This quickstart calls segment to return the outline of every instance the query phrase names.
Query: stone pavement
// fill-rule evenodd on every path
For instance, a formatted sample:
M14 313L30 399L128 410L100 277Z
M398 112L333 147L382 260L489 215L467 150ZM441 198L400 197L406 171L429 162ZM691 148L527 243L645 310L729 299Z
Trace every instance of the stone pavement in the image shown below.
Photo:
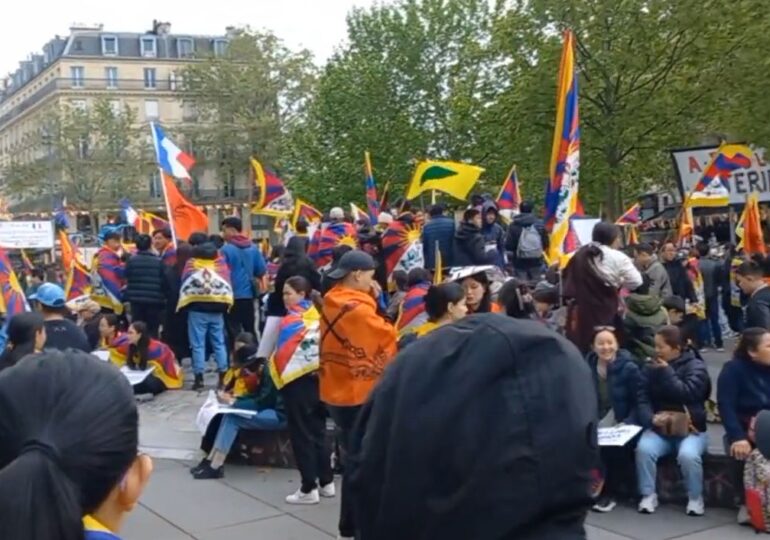
M335 537L339 499L321 501L320 505L308 507L292 507L284 503L284 497L298 488L299 476L296 471L227 465L224 480L193 480L187 471L191 463L200 459L199 445L200 435L194 425L195 416L207 393L183 390L164 394L140 406L140 449L156 458L156 471L140 504L127 522L123 536L124 540L241 540L248 538L263 540L321 540ZM663 507L653 516L641 516L632 507L620 507L606 515L590 514L587 521L589 540L712 540L756 538L751 530L735 525L735 512L708 508L705 518L686 517L683 508ZM727 354L707 353L706 357L714 385L721 366L728 358ZM214 385L215 376L206 381Z

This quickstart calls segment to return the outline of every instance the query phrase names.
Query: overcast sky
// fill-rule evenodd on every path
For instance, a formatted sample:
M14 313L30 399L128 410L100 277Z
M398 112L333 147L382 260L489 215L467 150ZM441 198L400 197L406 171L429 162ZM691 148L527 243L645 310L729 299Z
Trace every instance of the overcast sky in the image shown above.
M74 2L63 2L59 0L8 0L0 17L0 78L16 69L19 61L24 60L31 53L41 51L43 45L56 35L67 36L72 23L102 23L106 31L142 32L150 29L153 19L172 22L172 33L197 34L222 34L226 26L249 25L256 29L271 29L291 47L305 46L315 53L317 63L323 62L346 36L345 16L352 7L373 5L374 0L219 0L204 2L192 2L188 0L127 0L120 2L107 2L103 0L78 0Z

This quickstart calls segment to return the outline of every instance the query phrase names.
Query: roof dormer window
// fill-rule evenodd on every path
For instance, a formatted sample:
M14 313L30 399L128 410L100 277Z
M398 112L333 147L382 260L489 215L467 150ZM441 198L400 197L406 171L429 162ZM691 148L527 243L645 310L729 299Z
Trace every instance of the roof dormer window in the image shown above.
M157 40L155 36L142 36L140 43L140 51L142 57L157 57Z
M118 48L118 41L116 36L101 36L102 52L103 56L117 56L119 51Z

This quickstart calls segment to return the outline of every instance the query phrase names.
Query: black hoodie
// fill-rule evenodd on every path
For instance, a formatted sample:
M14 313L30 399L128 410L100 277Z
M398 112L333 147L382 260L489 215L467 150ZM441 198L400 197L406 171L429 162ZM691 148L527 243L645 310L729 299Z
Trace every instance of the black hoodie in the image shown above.
M597 403L589 367L573 345L538 322L518 320L496 314L479 314L435 330L400 352L362 409L353 437L349 463L361 540L399 539L450 540L482 539L511 540L561 540L586 539L582 521L591 502L588 494L591 472L598 459L596 440Z
M485 241L480 228L473 223L462 221L455 232L453 248L454 265L460 267L464 266L485 265L490 263L490 258L485 251Z
M516 254L522 231L526 228L534 225L536 229L540 234L544 253L548 251L549 239L542 220L530 213L520 214L514 217L509 227L505 247L506 251L511 252L511 260L514 267L525 269L539 266L543 263L543 259L517 259Z

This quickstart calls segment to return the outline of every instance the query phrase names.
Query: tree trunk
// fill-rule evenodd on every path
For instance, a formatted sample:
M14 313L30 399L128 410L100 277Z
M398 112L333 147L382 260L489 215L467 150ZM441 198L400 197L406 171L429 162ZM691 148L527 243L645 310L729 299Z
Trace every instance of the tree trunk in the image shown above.
M620 168L619 150L616 145L606 147L605 154L609 172L607 180L604 203L604 210L609 219L613 220L617 218L619 214L619 207L623 204L619 202L621 191L619 183L618 173Z

